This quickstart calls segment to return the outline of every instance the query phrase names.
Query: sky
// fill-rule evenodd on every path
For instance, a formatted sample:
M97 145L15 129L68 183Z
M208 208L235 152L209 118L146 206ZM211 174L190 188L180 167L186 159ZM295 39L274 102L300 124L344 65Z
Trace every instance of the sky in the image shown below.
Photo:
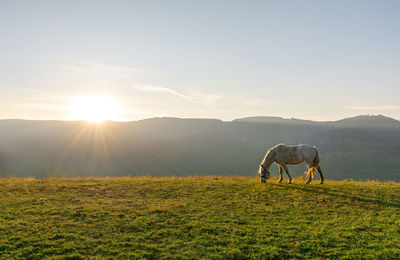
M366 114L380 114L400 119L400 15L400 1L307 1L233 1L229 0L196 1L190 0L172 1L117 1L86 0L44 1L0 0L0 118L76 120L89 112L107 116L108 120L127 121L166 116L176 117L232 119L249 116L275 116L325 121Z

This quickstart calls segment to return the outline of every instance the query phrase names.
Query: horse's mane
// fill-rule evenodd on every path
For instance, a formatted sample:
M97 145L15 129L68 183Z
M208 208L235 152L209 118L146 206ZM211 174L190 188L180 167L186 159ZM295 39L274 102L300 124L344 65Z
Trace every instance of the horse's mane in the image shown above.
M266 165L265 164L270 157L274 152L273 150L276 146L268 150L262 162L262 165Z
M279 146L283 146L281 145L286 146L286 144L285 143L281 143L276 145L269 150L271 150Z

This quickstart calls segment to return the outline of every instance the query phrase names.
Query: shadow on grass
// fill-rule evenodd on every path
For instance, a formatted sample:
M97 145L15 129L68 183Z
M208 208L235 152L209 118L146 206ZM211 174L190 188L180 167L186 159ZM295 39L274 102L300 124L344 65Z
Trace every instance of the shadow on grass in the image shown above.
M400 201L396 201L392 202L384 201L383 198L381 200L377 199L370 199L361 196L368 196L368 194L362 193L356 195L353 193L335 190L327 185L326 184L318 186L314 185L309 185L295 184L287 185L272 183L269 184L277 188L284 190L298 190L304 192L316 194L321 195L328 195L333 197L345 199L367 204L385 207L400 208Z

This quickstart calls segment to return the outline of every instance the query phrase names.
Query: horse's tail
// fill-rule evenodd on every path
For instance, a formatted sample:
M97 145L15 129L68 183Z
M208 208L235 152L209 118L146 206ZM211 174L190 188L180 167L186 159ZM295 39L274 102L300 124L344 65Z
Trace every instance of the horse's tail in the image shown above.
M311 177L313 177L313 174L316 169L317 171L317 168L316 168L319 162L319 154L316 146L314 146L315 150L315 156L313 160L312 165L305 173L307 176L308 177L311 173Z
M313 174L316 169L317 171L317 168L315 167L310 167L305 173L306 177L308 177L311 173L311 177L313 178Z

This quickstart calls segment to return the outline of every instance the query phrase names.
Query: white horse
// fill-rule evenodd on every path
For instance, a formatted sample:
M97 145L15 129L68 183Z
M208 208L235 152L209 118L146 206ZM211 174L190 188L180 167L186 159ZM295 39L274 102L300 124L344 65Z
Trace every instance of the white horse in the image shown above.
M303 162L307 164L309 170L305 173L308 173L308 179L306 183L307 185L312 181L313 175L314 170L317 170L320 176L320 184L324 184L324 179L322 171L319 165L319 157L317 149L315 146L308 145L304 144L292 146L288 146L284 144L278 144L267 151L267 152L260 166L258 175L259 175L262 183L265 183L270 176L269 169L273 163L277 164L279 168L280 178L278 183L281 183L283 179L283 169L289 177L289 184L293 183L292 182L292 178L289 172L287 165L297 165Z

